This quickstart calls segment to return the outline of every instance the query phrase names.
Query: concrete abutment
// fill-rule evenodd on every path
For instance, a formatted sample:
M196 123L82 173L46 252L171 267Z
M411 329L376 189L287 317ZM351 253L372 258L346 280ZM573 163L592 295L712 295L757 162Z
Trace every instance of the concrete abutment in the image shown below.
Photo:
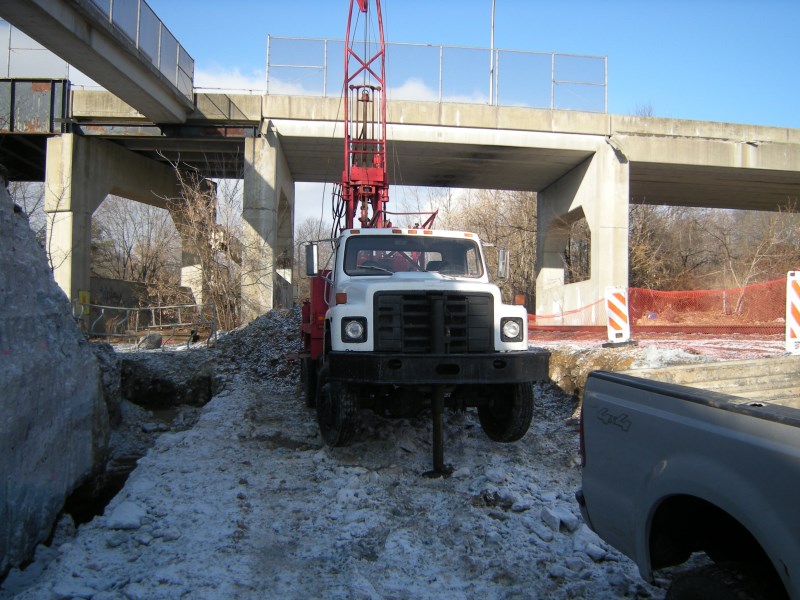
M603 297L606 286L628 286L629 164L624 155L607 144L599 146L596 153L539 193L537 209L539 234L537 242L536 314L541 316L574 313L574 322L560 322L555 325L606 325L605 304L595 302ZM585 216L591 234L589 279L576 283L566 283L563 254L568 240L568 225ZM578 310L592 305L590 315Z

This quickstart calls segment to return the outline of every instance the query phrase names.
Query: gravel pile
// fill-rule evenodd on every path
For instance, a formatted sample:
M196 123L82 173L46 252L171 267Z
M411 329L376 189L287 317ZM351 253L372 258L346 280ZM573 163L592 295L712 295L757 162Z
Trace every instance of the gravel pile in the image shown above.
M221 375L239 373L259 379L273 392L292 392L298 384L300 371L299 362L286 359L291 355L302 351L302 341L300 335L301 316L299 307L289 310L273 310L238 329L220 335L215 347L209 351L214 355L216 368Z

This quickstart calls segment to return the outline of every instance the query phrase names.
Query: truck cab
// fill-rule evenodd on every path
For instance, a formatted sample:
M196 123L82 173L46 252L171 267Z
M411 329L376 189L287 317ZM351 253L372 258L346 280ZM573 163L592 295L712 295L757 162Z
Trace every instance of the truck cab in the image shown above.
M318 272L316 287L317 311L313 311L314 297L304 313L305 330L312 331L314 324L325 323L316 333L323 336L315 356L312 337L307 335L306 392L309 403L316 405L322 436L329 445L344 445L352 438L357 411L367 408L388 416L408 417L432 406L437 393L445 406L460 409L476 407L483 429L492 440L509 443L520 439L529 429L533 407L532 382L547 378L548 352L528 348L527 312L524 306L504 304L498 287L490 282L482 244L474 233L423 229L379 228L346 230L335 240L332 269ZM324 318L312 314L324 311Z

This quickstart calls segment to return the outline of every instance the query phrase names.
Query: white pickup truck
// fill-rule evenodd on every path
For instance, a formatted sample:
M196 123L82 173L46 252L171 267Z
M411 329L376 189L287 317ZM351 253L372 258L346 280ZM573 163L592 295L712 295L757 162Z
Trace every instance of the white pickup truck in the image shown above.
M654 571L688 562L696 566L674 576L667 599L696 598L785 598L800 599L800 356L777 357L615 373L600 371L590 373L585 387L581 422L582 488L576 494L585 522L602 538L635 561L643 578L652 581Z

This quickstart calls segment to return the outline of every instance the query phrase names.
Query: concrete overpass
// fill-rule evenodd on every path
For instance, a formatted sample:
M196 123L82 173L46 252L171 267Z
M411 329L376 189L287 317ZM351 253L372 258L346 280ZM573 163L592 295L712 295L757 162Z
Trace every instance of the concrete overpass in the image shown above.
M750 125L454 103L393 101L388 102L390 183L398 185L542 191L594 154L604 142L629 164L629 196L632 203L766 210L773 210L800 195L800 176L797 159L800 130ZM143 117L114 97L100 92L74 91L71 116L81 133L102 136L157 160L179 158L214 176L242 177L244 140L270 129L277 133L294 181L327 182L340 180L342 164L342 139L341 110L337 99L316 97L198 94L185 128L148 128ZM108 126L110 120L124 125Z
M775 210L800 197L800 130L770 127L480 105L402 101L388 103L390 173L392 185L437 186L535 191L538 195L537 314L551 314L580 308L602 297L606 285L628 286L628 206L633 203ZM154 128L143 116L107 92L73 92L72 120L83 145L112 144L120 153L154 164L182 161L213 177L241 177L244 181L244 214L249 236L261 250L254 260L276 274L276 255L291 251L294 182L338 181L342 166L341 112L335 99L270 95L196 95L195 108L183 126ZM562 256L566 243L563 224L585 217L591 230L591 280L565 285ZM273 306L274 282L260 280L248 286L256 313ZM48 152L48 189L59 189L52 176L66 154L62 145L57 153ZM603 311L591 317L592 324L605 324ZM67 285L73 297L82 283Z

